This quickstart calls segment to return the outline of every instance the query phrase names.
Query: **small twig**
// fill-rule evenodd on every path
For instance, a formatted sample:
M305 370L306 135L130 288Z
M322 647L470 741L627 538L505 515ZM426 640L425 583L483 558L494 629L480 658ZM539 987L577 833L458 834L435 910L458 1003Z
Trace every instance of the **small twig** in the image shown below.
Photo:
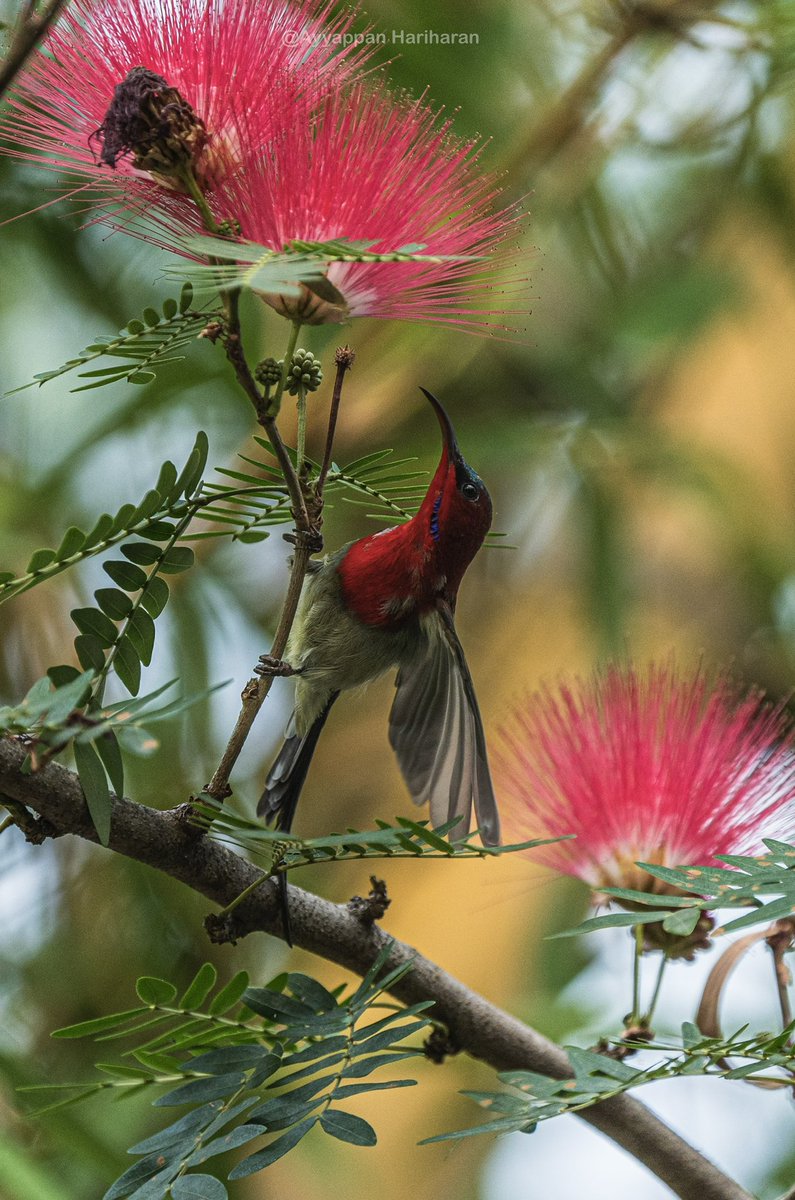
M507 170L528 169L530 163L536 171L559 155L583 131L591 102L604 83L614 62L641 31L638 25L628 21L619 29L593 58L588 61L566 90L541 112L531 128L527 137L513 154Z
M259 423L265 431L284 475L297 528L309 532L311 525L300 482L276 424L279 404L300 328L300 322L293 322L279 388L273 401L267 399L259 389L246 358L242 340L239 310L240 294L239 289L219 288L226 315L224 342L225 351L239 384L252 403ZM217 237L221 229L194 174L187 170L181 178L197 208L206 230Z
M322 512L322 490L330 465L335 426L341 398L343 376L353 363L354 353L346 346L337 350L335 357L337 367L324 460L309 512L301 483L279 434L275 418L267 401L261 396L257 414L266 432L285 476L291 499L296 528L294 553L288 588L270 651L270 657L278 660L283 658L296 614L311 555L323 547L319 531ZM205 790L216 800L222 800L231 793L229 782L231 773L258 714L271 688L273 679L271 675L249 680L242 693L242 707L218 767ZM227 338L227 350L242 386L260 395L243 355L238 333L236 343ZM226 311L231 333L240 329L235 305ZM285 363L292 356L298 334L298 323L294 323ZM236 347L230 355L230 344Z
M231 794L229 778L258 713L271 688L274 675L251 678L242 693L242 706L235 725L217 769L209 783L204 790L216 800L222 800ZM299 534L296 538L296 545L288 587L281 613L278 627L272 643L271 654L274 658L282 659L296 613L309 560L316 543L311 535Z
M450 1038L449 1031L441 1024L434 1027L434 1028L423 1044L423 1052L430 1061L438 1065L442 1065L448 1057L458 1054L462 1048Z
M291 509L295 523L295 549L288 588L270 651L271 658L282 659L295 618L311 554L322 546L315 521L310 517L301 483L279 432L271 405L259 391L244 354L240 336L239 299L237 293L228 293L225 301L227 312L226 352L241 385L254 403L259 422L265 430L283 473L291 500ZM222 800L231 794L229 778L256 718L271 688L273 675L250 679L242 693L242 707L219 764L205 790L216 800ZM292 357L301 323L293 322L285 363Z
M318 503L322 500L323 491L328 473L331 465L334 439L341 400L343 382L345 374L352 366L355 359L355 352L347 345L337 348L335 355L336 373L330 411L328 429L323 459L315 490Z
M58 832L47 820L32 813L24 804L20 803L8 796L0 793L0 805L6 808L9 815L0 825L0 832L4 831L11 826L18 828L24 835L27 842L33 845L39 845L49 838L58 836Z
M795 935L795 922L791 919L785 918L776 922L773 929L765 939L772 952L776 984L783 1026L787 1027L792 1023L793 1017L789 994L789 986L791 982L791 977L784 956L791 949Z
M224 348L239 384L252 403L259 423L264 430L284 476L296 529L296 546L288 588L270 654L275 658L282 658L296 613L310 556L318 547L317 529L309 513L302 485L276 424L279 406L300 329L300 322L293 321L280 383L275 397L270 401L258 387L246 357L242 339L239 305L239 290L220 288L225 311ZM258 713L272 686L272 677L251 678L242 692L242 707L219 764L205 790L215 799L221 801L231 794L229 778ZM198 183L191 173L186 173L185 183L201 215L204 226L209 232L218 235L220 228Z
M371 889L367 897L353 896L347 903L348 912L364 925L369 926L382 919L391 904L387 891L386 882L374 876L370 876Z
M40 15L35 14L35 0L28 0L21 15L7 53L0 66L0 97L6 92L26 62L57 17L68 0L49 0Z
M225 345L227 357L234 370L238 382L251 401L257 415L258 422L265 431L285 479L297 528L302 531L309 532L311 525L300 481L277 427L275 415L270 411L270 403L260 391L248 364L242 342L239 312L239 293L226 291L222 293L227 315Z

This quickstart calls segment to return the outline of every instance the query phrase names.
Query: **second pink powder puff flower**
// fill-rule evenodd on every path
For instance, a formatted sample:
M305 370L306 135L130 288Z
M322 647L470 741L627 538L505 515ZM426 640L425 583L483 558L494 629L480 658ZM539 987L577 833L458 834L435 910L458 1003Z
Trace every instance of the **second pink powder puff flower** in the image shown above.
M579 877L597 891L606 886L655 891L665 886L633 865L639 860L658 865L713 865L716 854L763 852L762 836L780 837L795 830L795 750L784 710L767 705L758 693L740 694L724 675L711 687L701 671L686 679L671 664L645 669L611 667L596 673L590 682L541 691L516 708L495 758L495 777L510 808L509 822L521 837L574 834L577 838L540 850L536 855L557 871Z

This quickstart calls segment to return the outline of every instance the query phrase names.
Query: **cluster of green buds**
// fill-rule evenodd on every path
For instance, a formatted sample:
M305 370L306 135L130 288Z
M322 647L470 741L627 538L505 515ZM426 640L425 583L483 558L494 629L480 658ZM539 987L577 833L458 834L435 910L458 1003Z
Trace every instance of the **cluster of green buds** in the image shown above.
M254 372L256 380L264 387L266 391L272 387L278 385L282 377L283 367L283 360L277 360L271 356L260 361L257 365Z
M313 392L320 386L323 376L320 360L309 351L300 348L295 351L287 376L286 389L290 394L296 396L301 392Z
M242 228L240 222L235 218L231 217L222 219L218 224L217 231L217 236L234 240L238 239L241 235Z

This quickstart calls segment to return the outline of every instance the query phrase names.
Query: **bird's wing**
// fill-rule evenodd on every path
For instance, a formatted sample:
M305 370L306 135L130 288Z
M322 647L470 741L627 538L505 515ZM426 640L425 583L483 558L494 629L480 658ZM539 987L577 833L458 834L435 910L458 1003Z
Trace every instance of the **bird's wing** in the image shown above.
M499 818L489 770L483 725L470 673L455 627L452 612L448 604L440 602L435 612L424 621L427 649L400 668L396 683L397 689L390 715L389 738L410 793L417 804L429 803L432 825L438 826L458 817L461 827L452 829L450 837L462 836L468 831L473 804L481 837L486 845L499 845L500 833Z

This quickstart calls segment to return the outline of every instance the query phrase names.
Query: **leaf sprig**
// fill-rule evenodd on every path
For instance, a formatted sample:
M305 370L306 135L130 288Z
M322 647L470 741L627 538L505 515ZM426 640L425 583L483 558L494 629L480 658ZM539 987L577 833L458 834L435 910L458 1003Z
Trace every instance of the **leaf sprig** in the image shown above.
M133 546L147 546L145 551L126 546L121 549L128 562L119 564L120 586L129 592L134 573L128 569L130 562L140 567L142 556L147 554L149 564L162 559L163 553L156 543L170 540L176 526L171 524L197 512L205 502L197 491L207 461L208 445L206 434L199 432L192 450L181 472L169 460L162 464L156 484L138 503L125 503L114 515L102 514L88 532L73 526L66 531L57 549L43 548L34 552L23 574L15 576L13 572L0 572L0 603L11 598L131 537L140 538ZM97 659L95 655L86 665L97 669ZM125 604L124 597L121 593L117 604ZM180 561L193 552L186 549ZM107 570L115 582L113 570ZM140 580L140 570L134 580Z
M207 503L202 513L204 520L220 524L218 529L189 534L190 540L228 536L243 542L258 542L268 537L272 528L292 521L290 501L281 473L273 465L273 450L267 439L255 435L254 441L266 452L267 458L259 459L241 454L237 457L254 471L217 467L215 473L236 482L237 488L228 488L213 482L204 485L204 495ZM335 499L367 508L366 517L382 523L396 524L408 521L416 512L427 490L427 473L412 466L417 460L413 457L394 458L394 449L383 449L358 458L342 466L332 464L325 481L326 508L332 508ZM318 482L321 465L305 455L304 463L309 491ZM497 545L506 534L491 531L487 536L487 545ZM288 447L288 453L295 465L296 452Z
M180 713L207 696L214 688L176 699L158 707L153 704L177 682L171 681L145 696L105 706L90 704L95 677L93 670L78 674L71 668L54 668L53 674L66 673L66 679L54 687L52 677L44 677L36 682L17 705L0 708L0 736L22 736L26 738L32 767L38 769L71 745L75 758L75 763L92 820L102 843L108 844L111 818L111 787L120 796L124 792L123 751L146 757L157 749L159 743L150 731L151 725Z
M297 973L283 974L263 988L250 988L247 973L241 972L216 992L217 971L205 963L179 1000L177 987L165 980L145 976L137 982L139 1006L62 1029L53 1035L62 1038L91 1037L102 1043L130 1037L136 1042L119 1061L96 1064L106 1078L90 1083L60 1086L71 1094L38 1110L41 1114L110 1089L120 1098L151 1088L168 1089L153 1100L155 1109L187 1106L189 1111L129 1151L141 1157L106 1191L104 1200L138 1197L154 1200L184 1196L227 1197L226 1188L216 1179L202 1192L190 1191L212 1178L195 1172L212 1158L274 1133L262 1148L250 1153L229 1172L228 1179L246 1178L277 1161L314 1128L347 1143L369 1147L377 1142L372 1125L339 1106L361 1094L414 1085L414 1079L370 1080L375 1072L421 1053L405 1042L426 1028L428 1001L406 1008L389 1005L387 1015L373 1016L383 994L411 969L409 963L387 970L392 945L386 944L357 988L332 992L312 977ZM53 1085L43 1085L26 1091L53 1091Z
M78 371L78 378L92 381L71 389L74 393L94 389L122 381L136 385L145 385L155 379L157 369L166 364L182 361L186 355L177 353L195 340L203 327L221 311L210 309L199 311L192 309L193 289L187 282L183 287L178 300L169 297L163 303L161 313L152 307L147 307L140 318L131 319L116 337L101 335L74 358L56 368L36 375L32 382L14 390L11 394L37 385L41 387L49 381L103 358L116 358L124 361L110 367Z
M511 1071L498 1074L498 1080L513 1090L497 1092L466 1091L461 1093L496 1115L494 1120L471 1128L438 1135L425 1139L421 1144L463 1139L480 1133L501 1134L515 1131L532 1132L540 1121L588 1108L608 1098L652 1082L684 1076L709 1076L731 1080L758 1078L766 1071L774 1070L791 1074L795 1069L795 1049L791 1044L795 1022L776 1034L764 1033L744 1037L744 1029L727 1039L704 1037L693 1023L683 1023L681 1042L642 1042L636 1048L648 1051L660 1051L664 1057L645 1068L634 1067L601 1053L573 1046L565 1046L574 1077L555 1079L529 1071ZM740 1066L727 1065L728 1058L744 1059ZM778 1075L775 1082L781 1087L783 1081ZM622 1040L620 1046L633 1045Z
M643 906L643 911L613 912L588 919L577 926L549 936L553 938L569 937L610 927L625 927L659 922L667 932L685 937L694 930L702 913L722 909L750 908L752 911L725 923L713 932L712 936L744 929L760 923L768 923L795 914L795 845L766 837L763 841L769 852L763 856L715 855L725 867L684 866L674 868L641 862L637 864L641 869L680 893L655 894L637 890L606 887L600 890L612 899Z
M215 840L237 846L262 862L270 873L281 873L300 867L335 861L431 857L454 859L491 858L560 841L564 838L540 839L509 845L491 846L479 844L475 830L456 842L449 841L446 836L459 822L452 820L434 829L428 821L415 821L396 816L394 826L376 819L377 830L364 832L351 829L344 833L312 838L303 838L266 827L232 811L227 800L221 805L206 794L193 801L193 822Z
M255 441L266 453L266 458L258 459L242 454L237 457L255 472L223 467L216 468L216 473L234 482L238 486L230 488L214 482L205 485L203 493L206 503L201 516L207 521L217 523L221 528L189 535L193 539L228 536L243 542L258 542L268 537L272 527L290 522L292 518L289 496L281 473L273 464L273 450L266 438L255 437ZM368 515L382 521L403 521L409 519L426 487L413 484L426 473L414 470L395 473L397 468L417 460L410 458L392 459L393 450L384 450L357 459L343 468L333 465L327 476L325 490L326 498L340 493L347 502L362 503L362 495L369 498L363 502L375 510ZM313 487L320 475L320 464L304 456L308 490ZM295 451L288 448L288 452L295 464Z
M322 279L333 262L380 263L439 263L477 260L481 256L461 255L426 255L422 244L409 244L387 251L373 251L374 241L352 241L337 239L325 242L291 240L280 252L249 240L232 241L228 238L200 235L184 239L183 245L188 254L216 260L212 265L204 266L194 262L169 268L168 277L191 282L199 292L216 291L220 288L247 288L267 294L299 296L302 284ZM218 259L227 265L218 265Z

